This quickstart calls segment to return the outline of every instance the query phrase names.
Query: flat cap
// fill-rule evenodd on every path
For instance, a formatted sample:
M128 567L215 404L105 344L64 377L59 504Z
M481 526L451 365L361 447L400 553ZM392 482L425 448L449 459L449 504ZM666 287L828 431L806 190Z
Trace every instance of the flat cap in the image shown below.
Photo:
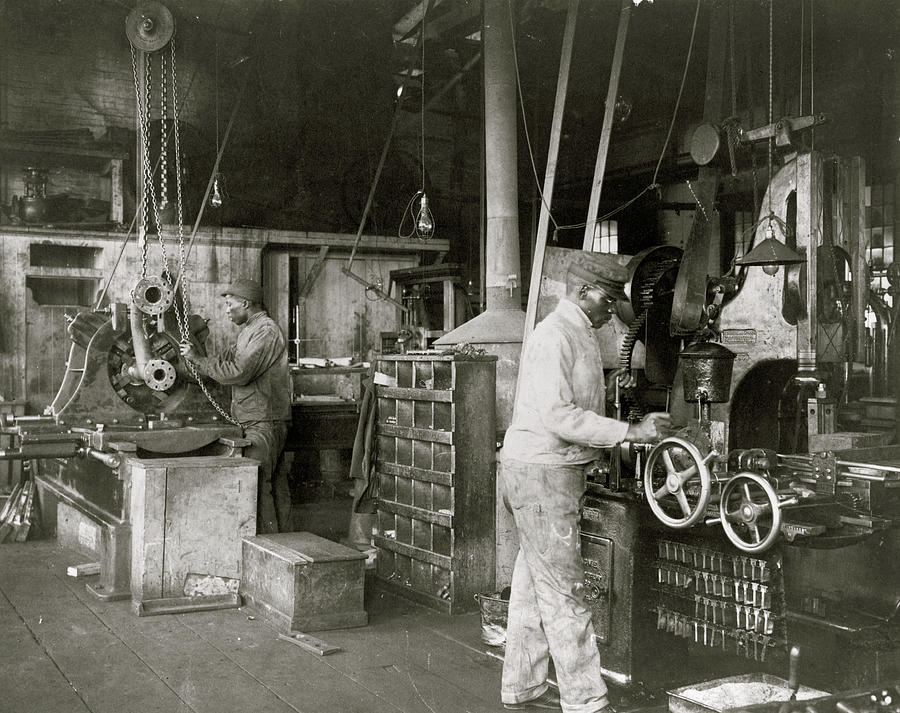
M574 277L579 280L583 280L585 284L593 285L602 289L607 295L618 300L627 300L628 298L624 290L625 284L628 278L627 270L622 266L612 262L592 262L584 264L574 262L568 269L569 278Z
M245 279L234 281L220 292L221 296L230 295L246 299L252 303L258 304L262 304L262 288L256 281Z

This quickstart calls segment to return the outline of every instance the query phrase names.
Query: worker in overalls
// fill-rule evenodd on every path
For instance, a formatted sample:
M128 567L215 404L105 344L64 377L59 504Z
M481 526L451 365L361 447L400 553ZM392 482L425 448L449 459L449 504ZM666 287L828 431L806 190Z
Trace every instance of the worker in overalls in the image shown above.
M284 445L291 416L291 397L292 389L285 338L280 328L264 310L261 285L251 280L238 280L221 292L228 317L241 328L235 343L220 354L203 357L196 354L191 344L181 343L180 353L195 365L198 373L232 388L231 416L243 427L244 436L252 442L244 451L244 456L259 461L257 512L257 531L262 534L290 530L291 496L286 474L279 473L278 462Z
M579 505L585 490L585 465L598 458L599 450L627 441L644 443L659 440L669 430L670 418L667 413L649 413L636 425L606 417L606 388L597 329L610 320L617 301L627 299L623 288L628 274L619 264L593 264L589 267L574 265L567 271L565 299L535 329L524 344L520 366L520 378L512 422L506 433L502 455L501 481L506 504L513 514L520 544L512 576L501 697L506 710L546 709L577 713L613 713L602 671L590 613L584 597L584 577L579 530ZM554 660L559 696L547 686L549 658ZM624 387L634 386L633 376L619 372L614 375Z

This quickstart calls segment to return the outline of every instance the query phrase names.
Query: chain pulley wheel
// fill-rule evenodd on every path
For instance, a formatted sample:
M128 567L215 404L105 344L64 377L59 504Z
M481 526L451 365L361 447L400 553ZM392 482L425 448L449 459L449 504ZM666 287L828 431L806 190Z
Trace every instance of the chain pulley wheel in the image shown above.
M704 456L694 444L682 438L674 436L661 440L649 453L644 470L644 487L649 506L654 514L663 524L675 529L689 528L702 519L711 498L711 477L708 462L718 454L715 450ZM680 516L670 513L680 511Z
M146 277L139 280L134 289L132 295L135 306L145 314L153 316L161 314L168 310L173 304L175 294L173 289L164 278L156 277Z
M149 0L136 6L128 15L126 19L126 35L134 48L146 52L151 52L161 49L170 41L174 33L175 25L171 12L161 3Z
M749 553L760 553L769 549L779 536L782 522L782 511L777 494L770 482L763 476L749 472L742 472L730 479L723 487L719 504L721 523L727 537L737 548Z

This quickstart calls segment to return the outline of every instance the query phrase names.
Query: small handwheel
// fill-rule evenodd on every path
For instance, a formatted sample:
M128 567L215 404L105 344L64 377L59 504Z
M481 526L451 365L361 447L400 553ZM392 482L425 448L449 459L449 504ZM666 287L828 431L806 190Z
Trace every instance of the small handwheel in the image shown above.
M708 463L717 453L712 451L704 457L695 445L681 437L669 437L659 442L649 453L644 471L644 487L648 497L648 503L655 516L664 524L672 528L681 529L693 526L703 517L711 496L711 478ZM680 517L669 513L680 511Z
M782 512L776 491L765 477L749 472L743 472L734 476L724 485L719 505L722 525L727 537L737 548L750 553L764 552L774 544L780 532L782 520Z

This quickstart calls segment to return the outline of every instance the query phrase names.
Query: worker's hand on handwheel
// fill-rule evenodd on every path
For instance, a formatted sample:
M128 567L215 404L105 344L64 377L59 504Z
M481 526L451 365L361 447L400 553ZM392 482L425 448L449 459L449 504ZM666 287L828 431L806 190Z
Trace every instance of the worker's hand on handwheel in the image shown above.
M665 412L650 412L639 422L634 424L630 424L626 436L626 440L632 442L651 443L656 442L670 435L672 429L671 416Z

